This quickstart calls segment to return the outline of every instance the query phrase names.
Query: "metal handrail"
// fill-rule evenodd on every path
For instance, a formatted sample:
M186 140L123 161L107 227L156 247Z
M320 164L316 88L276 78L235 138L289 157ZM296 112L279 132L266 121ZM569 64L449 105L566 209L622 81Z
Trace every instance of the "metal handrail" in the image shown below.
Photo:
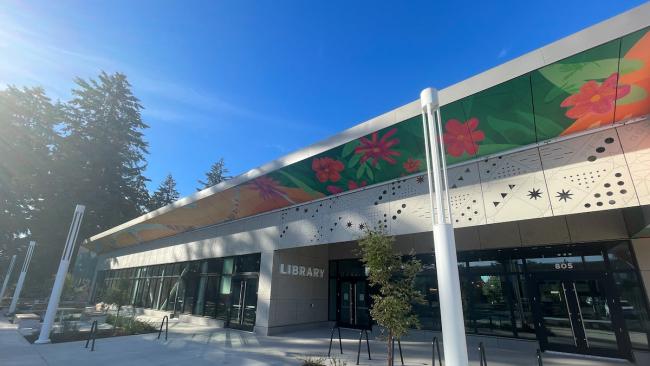
M89 343L92 338L92 342L91 351L94 351L95 345L96 336L98 327L98 321L94 320L91 326L90 332L84 348L88 348Z
M159 331L157 339L161 339L160 338L162 331L163 325L165 325L165 340L167 340L168 336L168 331L169 317L166 315L165 315L162 320Z
M538 364L538 366L543 366L543 362L542 353L540 349L538 348L536 352L536 356Z
M478 347L480 363L480 366L487 366L487 362L485 354L485 348L483 344L483 342L480 342Z
M441 355L439 343L439 340L437 336L434 336L432 340L432 365L435 365L435 356L437 351L438 358L438 362L439 366L442 366Z

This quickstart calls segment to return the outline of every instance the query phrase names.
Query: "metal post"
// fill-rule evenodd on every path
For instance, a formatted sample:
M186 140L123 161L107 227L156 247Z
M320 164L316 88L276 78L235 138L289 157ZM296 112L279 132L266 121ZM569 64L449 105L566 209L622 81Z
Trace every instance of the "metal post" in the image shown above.
M29 266L33 253L36 244L35 241L30 241L26 255L24 261L16 286L12 300L9 308L7 313L11 314L15 313L16 309L20 296L24 283Z
M4 278L2 288L0 291L0 305L1 307L2 300L4 297L5 292L12 273L13 271L17 255L13 255L9 265L8 270Z
M65 279L74 250L75 245L85 208L83 205L77 205L75 209L72 222L70 227L58 270L48 304L41 329L39 337L34 344L43 344L50 343L49 335L52 328L58 307L61 295L63 290Z
M430 201L437 275L443 339L443 346L445 357L445 364L451 366L468 366L468 356L464 324L455 241L449 205L448 187L442 125L441 121L437 91L428 87L421 92L421 100Z

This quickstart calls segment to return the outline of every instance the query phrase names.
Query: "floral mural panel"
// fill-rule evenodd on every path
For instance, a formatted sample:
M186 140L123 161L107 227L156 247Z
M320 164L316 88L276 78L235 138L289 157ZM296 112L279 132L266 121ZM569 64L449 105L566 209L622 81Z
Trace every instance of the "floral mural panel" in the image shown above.
M643 116L650 114L650 27L621 38L620 65L620 74L619 87L624 86L629 88L629 92L625 95L617 99L616 104L615 120L620 121Z
M619 58L620 38L544 67L531 73L531 77L537 137L538 142L552 138L612 124L614 119L615 102L630 93L629 85L618 85L619 69Z
M484 156L530 144L536 142L535 125L533 112L530 76L527 74L490 88L463 99L462 104L465 115L469 122L470 135L477 150L474 156Z
M479 126L475 121L471 121L467 118L463 109L462 100L459 100L440 107L441 118L444 132L443 137L445 148L447 164L453 164L469 160L476 157L478 150L477 140L479 143L484 136L481 136L482 132L475 130Z

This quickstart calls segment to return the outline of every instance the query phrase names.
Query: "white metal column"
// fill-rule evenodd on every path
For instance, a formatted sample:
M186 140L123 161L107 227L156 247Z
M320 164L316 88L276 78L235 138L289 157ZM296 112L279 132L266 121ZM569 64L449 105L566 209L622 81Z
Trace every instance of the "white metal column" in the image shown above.
M74 250L77 237L85 209L84 205L77 205L74 213L72 222L70 227L58 270L56 276L52 291L49 300L48 305L39 336L35 343L40 344L50 343L49 335L52 328L57 311L61 295L63 290L65 279Z
M30 241L28 248L21 271L19 276L11 303L7 313L12 314L15 312L20 296L24 283L31 259L36 245L35 241Z
M13 271L17 255L13 255L10 262L7 273L6 274L4 278L2 288L0 291L0 306L4 296L7 286Z
M422 90L420 97L422 109L424 135L432 222L441 319L445 365L450 366L468 366L468 357L457 260L455 240L449 203L447 171L444 147L443 134L437 90L430 88Z

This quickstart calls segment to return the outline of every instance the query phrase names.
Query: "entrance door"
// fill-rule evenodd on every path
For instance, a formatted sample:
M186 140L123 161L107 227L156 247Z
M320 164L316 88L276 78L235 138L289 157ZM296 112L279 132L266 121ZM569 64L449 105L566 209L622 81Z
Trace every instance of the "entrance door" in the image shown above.
M340 281L340 287L338 307L339 325L343 327L358 328L370 328L369 302L368 287L366 280L352 279L354 280L344 280Z
M258 281L258 277L233 277L231 285L231 299L227 325L228 327L238 329L249 331L253 331L256 317L257 293Z
M620 306L613 299L611 286L602 275L587 275L572 273L564 273L538 278L535 282L537 289L537 312L538 335L542 349L610 357L631 358L631 351L622 319Z

